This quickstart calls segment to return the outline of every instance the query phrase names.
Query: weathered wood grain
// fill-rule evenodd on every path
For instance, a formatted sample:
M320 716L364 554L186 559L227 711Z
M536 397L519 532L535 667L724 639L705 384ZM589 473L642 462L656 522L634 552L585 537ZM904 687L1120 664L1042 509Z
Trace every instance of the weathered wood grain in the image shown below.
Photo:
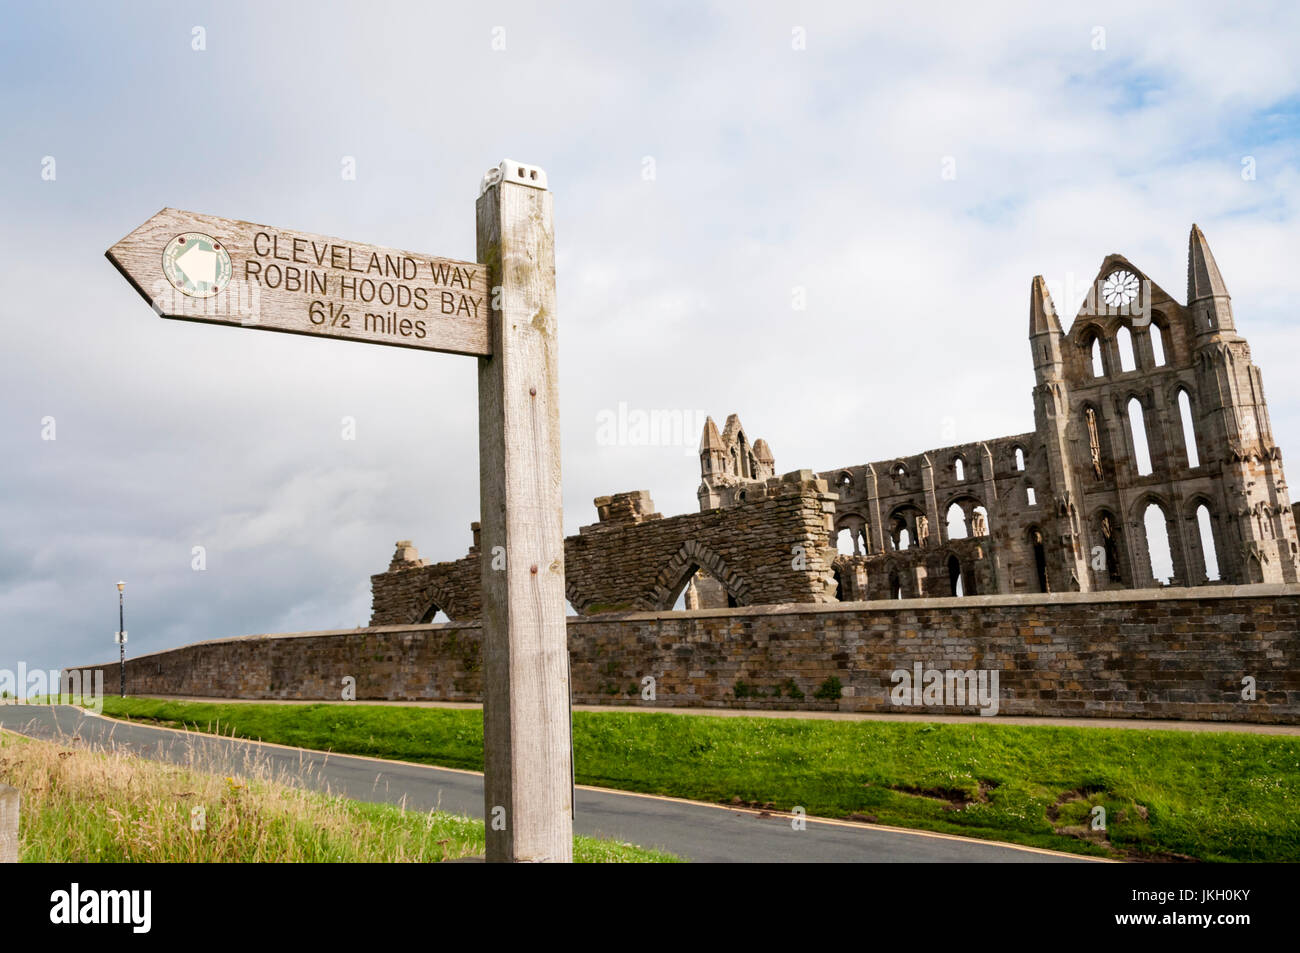
M107 251L107 257L161 316L172 318L478 356L490 354L488 327L488 283L483 265L168 208L158 213ZM168 243L187 232L199 232L217 240L229 255L232 267L229 284L213 297L193 297L177 289L164 273L163 254Z
M478 257L486 263L496 306L491 310L492 357L479 360L479 393L484 689L485 799L488 861L568 861L572 860L571 773L568 654L566 641L552 196L549 191L505 178L485 190L477 203Z
M0 863L19 863L20 793L16 788L0 783Z

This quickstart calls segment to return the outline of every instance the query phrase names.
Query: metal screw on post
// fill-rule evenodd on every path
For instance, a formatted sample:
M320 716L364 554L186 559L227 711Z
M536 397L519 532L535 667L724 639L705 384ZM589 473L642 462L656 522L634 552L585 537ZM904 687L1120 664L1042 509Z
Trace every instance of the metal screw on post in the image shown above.
M120 695L125 699L125 654L126 632L124 624L124 595L125 581L118 581L117 586L119 593L119 628L117 635L120 651Z

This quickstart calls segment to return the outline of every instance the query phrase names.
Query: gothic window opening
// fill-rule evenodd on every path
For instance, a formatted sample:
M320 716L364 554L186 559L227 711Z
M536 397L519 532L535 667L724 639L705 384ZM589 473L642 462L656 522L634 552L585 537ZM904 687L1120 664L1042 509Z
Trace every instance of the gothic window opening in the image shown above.
M1168 531L1166 514L1159 504L1152 502L1145 507L1143 518L1152 578L1157 584L1168 584L1173 577L1174 571Z
M1050 588L1047 575L1046 558L1044 543L1041 531L1036 528L1031 528L1029 534L1034 556L1037 591L1041 593L1050 593Z
M1134 450L1134 462L1138 476L1144 476L1149 475L1153 472L1142 405L1138 398L1134 397L1129 400L1127 407L1131 437Z
M1205 503L1197 506L1196 517L1203 560L1207 581L1216 581L1221 580L1210 512Z
M922 511L910 504L905 504L894 511L888 521L889 535L896 551L904 551L913 547L923 547L926 543L926 537L929 532L928 520Z
M1100 378L1105 376L1105 371L1102 353L1100 338L1094 336L1090 346L1092 376L1095 378Z
M1099 482L1103 480L1103 472L1101 456L1101 447L1096 410L1089 405L1085 410L1085 418L1088 434L1091 467L1095 480Z
M868 537L868 525L865 519L859 515L850 513L843 516L837 521L836 540L837 552L842 555L864 555L870 552Z
M420 619L420 624L439 624L451 621L445 611L433 603Z
M949 507L946 515L947 529L947 535L949 539L963 539L968 537L966 514L958 503L954 502Z
M1111 514L1103 512L1099 521L1099 527L1102 540L1104 569L1108 579L1114 582L1122 582L1123 578L1120 564L1120 552L1117 538L1118 528L1114 518Z
M1188 468L1195 468L1199 466L1199 457L1189 395L1185 389L1180 389L1178 393L1178 403Z
M965 478L965 466L963 458L959 456L954 459L953 463L956 482L963 482Z
M1136 364L1131 331L1127 326L1121 326L1117 334L1117 343L1120 355L1120 372L1128 372L1136 369Z
M1031 507L1036 506L1036 495L1034 487L1028 483L1026 486L1026 504Z
M1023 471L1025 468L1025 457L1023 449L1017 445L1014 449L1015 467L1016 471Z
M1159 367L1166 365L1166 359L1164 343L1164 333L1163 328L1153 322L1148 333L1151 344L1155 366Z
M961 567L959 561L955 555L950 555L947 561L947 567L949 578L950 591L952 596L959 597L964 596L964 590Z
M686 572L684 581L672 603L672 609L676 611L722 608L736 608L740 605L723 582L712 573L693 563Z

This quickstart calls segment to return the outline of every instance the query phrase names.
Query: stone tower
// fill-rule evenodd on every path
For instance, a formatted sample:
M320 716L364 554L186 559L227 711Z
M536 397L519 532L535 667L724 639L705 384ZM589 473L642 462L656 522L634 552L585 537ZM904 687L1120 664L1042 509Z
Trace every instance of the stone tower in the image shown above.
M1036 374L1035 409L1038 436L1046 443L1064 566L1078 575L1079 589L1097 589L1296 580L1296 535L1278 449L1273 443L1259 369L1251 363L1248 343L1236 333L1230 298L1202 231L1193 225L1189 243L1187 304L1182 306L1121 254L1106 257L1068 334L1063 336L1047 314L1047 299L1035 281L1030 337ZM1168 550L1173 572L1161 578L1152 557ZM1083 544L1073 554L1066 542L1070 536Z
M1231 565L1233 579L1240 582L1293 582L1297 580L1297 552L1296 529L1282 469L1280 450L1274 442L1259 368L1253 364L1248 343L1236 331L1230 296L1203 232L1194 224L1189 239L1188 268L1188 311L1193 330L1192 346L1197 388L1201 397L1200 424L1207 441L1217 447L1225 500L1227 560Z
M1029 335L1036 381L1033 393L1035 428L1045 459L1052 495L1044 502L1051 507L1050 521L1055 521L1056 535L1051 541L1060 547L1045 547L1036 554L1042 560L1047 589L1057 586L1073 591L1089 590L1088 563L1077 505L1083 497L1071 459L1070 427L1071 403L1063 350L1064 333L1043 276L1036 276L1031 282Z
M729 505L735 502L735 494L743 485L763 482L775 476L775 464L773 456L765 440L757 439L751 444L737 415L732 413L727 419L724 429L720 432L711 417L707 417L700 442L701 484L697 493L702 511Z

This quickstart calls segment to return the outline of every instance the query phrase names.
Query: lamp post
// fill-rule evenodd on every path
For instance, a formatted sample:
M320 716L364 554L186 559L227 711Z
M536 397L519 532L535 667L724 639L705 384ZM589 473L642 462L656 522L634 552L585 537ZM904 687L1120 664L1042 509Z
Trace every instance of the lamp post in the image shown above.
M126 631L124 625L124 597L125 581L118 581L117 586L119 594L119 629L117 636L120 652L120 696L125 698L125 653Z

